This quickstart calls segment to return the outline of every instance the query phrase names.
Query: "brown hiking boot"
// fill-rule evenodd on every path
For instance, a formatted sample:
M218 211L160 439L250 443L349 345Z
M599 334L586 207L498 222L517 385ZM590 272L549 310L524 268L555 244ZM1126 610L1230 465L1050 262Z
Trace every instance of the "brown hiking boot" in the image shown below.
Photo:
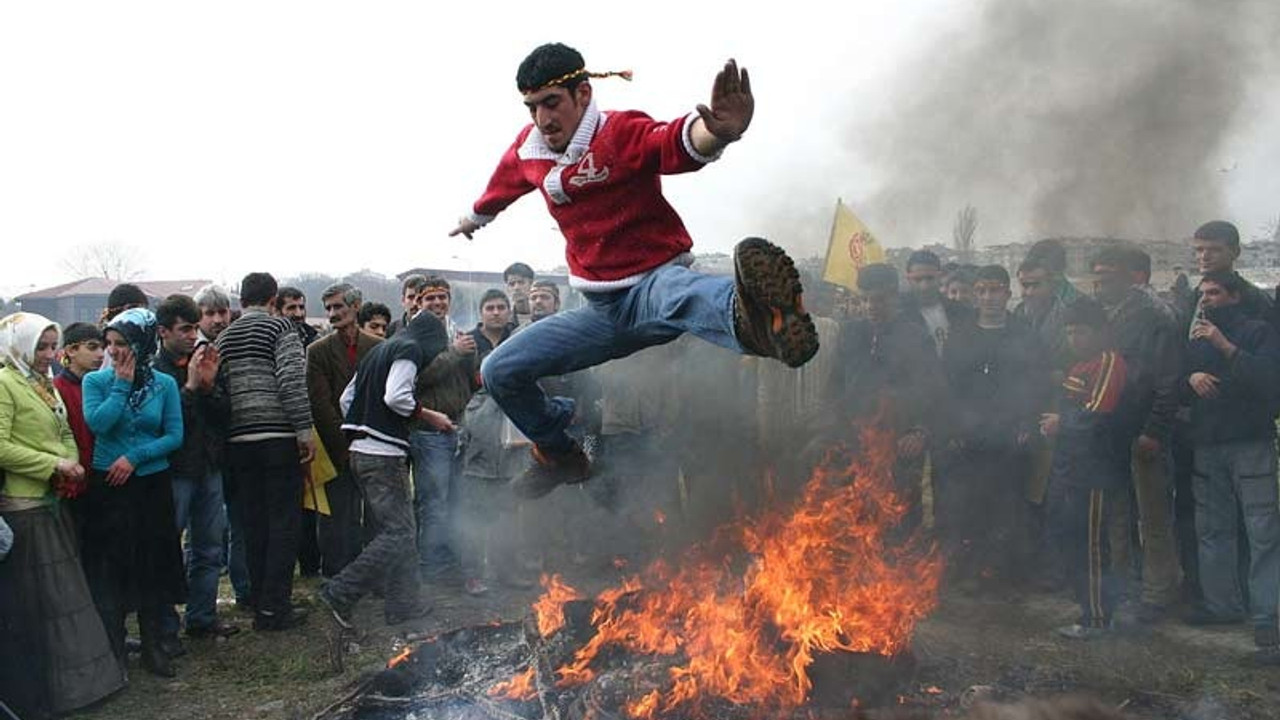
M735 275L736 291L734 301L735 332L739 342L749 353L778 359L792 367L800 367L816 355L819 345L816 329L809 314L804 310L799 275L792 261L782 249L766 240L752 237L744 239L735 247Z
M536 499L544 496L562 484L575 484L585 482L590 477L590 461L581 447L575 442L570 450L561 452L554 452L535 446L530 450L534 460L533 465L520 475L511 481L511 486L516 495L525 499Z

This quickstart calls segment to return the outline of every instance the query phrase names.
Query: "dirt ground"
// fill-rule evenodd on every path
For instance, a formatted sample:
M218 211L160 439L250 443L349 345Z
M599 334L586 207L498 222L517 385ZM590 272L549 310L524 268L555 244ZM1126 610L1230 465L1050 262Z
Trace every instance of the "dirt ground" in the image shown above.
M900 702L942 717L959 715L975 696L1003 700L1087 692L1138 718L1176 718L1190 720L1258 720L1280 717L1280 668L1256 668L1247 663L1253 642L1246 626L1200 630L1169 622L1151 627L1129 626L1102 640L1083 642L1058 638L1051 630L1074 617L1074 606L1063 598L1042 595L1000 597L944 596L938 610L920 626L914 645L919 667L910 692ZM311 718L354 688L370 673L382 669L406 632L431 633L501 619L520 618L539 591L495 589L489 598L473 599L453 588L426 588L437 604L435 612L417 623L390 629L383 624L377 601L364 601L358 609L359 624L371 631L341 675L334 675L329 667L323 617L314 611L309 625L284 633L253 633L246 618L227 610L227 616L246 629L228 641L185 641L189 653L178 661L179 676L171 681L152 677L131 660L129 687L99 707L74 716L101 720L163 718ZM618 570L580 571L571 579L584 590L600 589L620 577ZM315 580L299 580L294 597L306 604L317 588Z

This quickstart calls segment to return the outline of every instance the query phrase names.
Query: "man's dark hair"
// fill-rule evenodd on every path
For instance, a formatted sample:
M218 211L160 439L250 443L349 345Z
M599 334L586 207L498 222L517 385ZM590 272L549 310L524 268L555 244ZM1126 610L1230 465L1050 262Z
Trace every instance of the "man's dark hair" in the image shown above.
M555 282L550 280L537 280L531 285L531 290L540 289L548 291L551 294L559 301L560 296L559 289Z
M478 304L478 308L482 311L484 305L493 300L502 300L509 308L511 304L509 297L504 291L496 288L491 288L483 294Z
M201 315L200 309L193 299L186 295L180 294L174 294L165 298L157 307L155 311L157 324L171 330L181 320L195 325L200 321Z
M927 250L918 250L911 253L905 266L909 272L913 266L920 265L936 268L942 270L942 264L940 259L934 252Z
M1108 323L1106 311L1099 303L1089 297L1079 297L1070 303L1063 311L1062 321L1064 326L1079 325L1100 329L1106 327Z
M1034 243L1027 253L1027 259L1036 258L1042 262L1041 267L1052 273L1065 273L1067 261L1065 246L1058 239L1044 239Z
M533 280L535 276L533 269L527 264L521 262L517 262L508 266L503 273L503 281L506 282L513 276L521 277Z
M104 338L102 330L92 324L84 322L76 322L69 325L63 330L62 339L64 348L81 343L95 340L100 343L104 342Z
M247 275L242 279L240 287L240 300L242 308L266 306L277 293L278 287L276 280L271 274L262 272L254 272Z
M1123 248L1127 257L1127 269L1132 272L1137 272L1145 274L1149 280L1152 270L1152 258L1145 250L1135 245L1125 245Z
M451 286L448 280L442 276L437 274L433 274L425 278L420 290L424 291L428 289L442 289L451 294Z
M974 278L974 282L995 282L1000 284L1006 288L1009 288L1011 283L1008 271L1002 266L995 264L991 264L980 267L976 272Z
M282 311L284 306L288 300L297 299L306 300L305 294L299 288L292 286L285 286L277 289L275 307L277 311Z
M122 310L128 307L148 307L150 302L148 297L139 286L131 283L121 283L112 288L108 296L107 305L108 309L118 309Z
M362 304L357 314L357 324L364 325L376 316L383 316L389 324L392 319L392 314L389 308L384 304L377 302L371 302Z
M1112 245L1101 249L1090 258L1089 265L1090 271L1099 266L1113 267L1125 271L1131 270L1132 259L1130 253L1123 247L1119 245Z
M535 48L521 63L518 69L516 79L518 89L522 94L537 90L561 78L567 78L555 84L565 88L571 92L583 81L587 79L584 57L576 50L561 43L548 43Z
M1246 289L1246 281L1238 273L1231 271L1215 271L1206 274L1201 278L1200 283L1202 284L1207 282L1219 285L1227 292L1233 295L1242 296Z
M946 279L945 285L957 282L972 286L976 281L978 268L966 265L962 265L953 270Z
M894 267L882 263L868 264L859 270L857 280L858 289L864 292L885 291L897 292L899 285L898 272Z
M1238 230L1232 223L1221 220L1213 220L1202 225L1194 232L1193 239L1213 241L1224 243L1232 250L1238 250L1240 246L1240 240Z
M1042 257L1028 255L1019 265L1017 269L1017 273L1027 273L1042 270L1048 272L1050 271Z
M427 280L426 276L418 273L414 273L407 276L402 280L401 287L401 297L403 297L405 291L411 288L416 291L421 291Z

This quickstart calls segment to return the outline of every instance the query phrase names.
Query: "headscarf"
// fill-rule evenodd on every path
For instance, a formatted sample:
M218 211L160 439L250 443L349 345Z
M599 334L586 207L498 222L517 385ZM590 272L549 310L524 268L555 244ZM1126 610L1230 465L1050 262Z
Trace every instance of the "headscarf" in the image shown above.
M58 324L40 315L27 312L19 312L0 319L0 357L4 364L12 367L27 380L46 404L58 414L66 411L60 397L52 385L51 374L52 367L44 373L38 373L33 370L35 354L41 336L49 329L56 330L60 343L61 329Z
M151 310L143 308L133 308L124 311L112 319L104 331L116 331L122 335L132 350L135 360L134 378L128 401L131 408L136 409L141 406L154 386L154 378L151 362L157 351L157 318Z

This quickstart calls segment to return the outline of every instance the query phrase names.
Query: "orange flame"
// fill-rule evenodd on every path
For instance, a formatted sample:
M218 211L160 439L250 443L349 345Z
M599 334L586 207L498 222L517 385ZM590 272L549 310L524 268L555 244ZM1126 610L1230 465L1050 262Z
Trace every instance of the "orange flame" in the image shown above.
M409 659L412 653L412 646L407 646L396 655L389 660L387 664L387 668L390 669L395 667Z
M541 637L548 637L564 626L565 622L563 608L568 601L580 599L581 595L577 590L565 583L559 573L549 576L544 573L541 577L541 583L545 591L543 595L533 606L536 615L538 630Z
M666 522L666 514L659 509L654 509L654 520L657 525L664 525Z
M805 702L812 687L807 671L816 654L841 651L894 655L906 648L917 622L935 606L941 563L935 548L922 546L916 537L900 542L885 539L909 508L893 491L894 437L881 429L865 428L860 433L862 456L854 458L836 450L813 474L791 513L771 512L736 524L716 536L737 541L731 550L712 544L694 549L674 568L661 561L598 596L592 620L596 633L557 674L557 688L581 685L596 676L591 664L605 647L615 646L637 654L673 656L667 687L626 703L629 717L650 719L715 698L762 708L790 708Z
M489 696L525 701L533 699L537 694L535 686L535 677L536 671L534 667L530 666L523 672L518 674L509 681L500 682L488 691Z

